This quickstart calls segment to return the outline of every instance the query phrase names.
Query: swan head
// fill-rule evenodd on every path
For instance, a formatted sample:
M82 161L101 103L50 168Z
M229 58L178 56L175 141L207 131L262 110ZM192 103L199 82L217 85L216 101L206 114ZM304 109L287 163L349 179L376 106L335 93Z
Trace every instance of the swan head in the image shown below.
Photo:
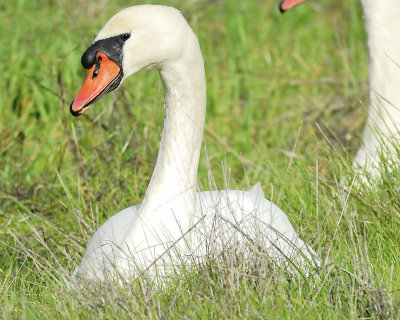
M81 89L71 104L70 111L75 116L79 116L104 95L118 88L127 77L142 70L155 68L162 69L164 64L180 59L184 51L186 36L192 32L185 19L178 10L171 7L156 5L141 5L127 8L114 15L105 25L96 37L94 42L83 54L81 60L82 66L88 70L88 75Z
M282 14L283 13L286 11L289 10L294 7L303 2L308 1L306 0L282 0L280 3L279 8Z

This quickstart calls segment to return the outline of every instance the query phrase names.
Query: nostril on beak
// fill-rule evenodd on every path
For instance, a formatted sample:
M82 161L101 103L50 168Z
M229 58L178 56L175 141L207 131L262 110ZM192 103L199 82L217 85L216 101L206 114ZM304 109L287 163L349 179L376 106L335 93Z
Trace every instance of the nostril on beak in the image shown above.
M98 65L96 65L95 70L93 72L92 77L93 79L97 77L99 72L99 68Z
M99 56L97 56L95 64L95 68L92 75L92 79L96 78L98 76L100 67L100 61L103 59Z

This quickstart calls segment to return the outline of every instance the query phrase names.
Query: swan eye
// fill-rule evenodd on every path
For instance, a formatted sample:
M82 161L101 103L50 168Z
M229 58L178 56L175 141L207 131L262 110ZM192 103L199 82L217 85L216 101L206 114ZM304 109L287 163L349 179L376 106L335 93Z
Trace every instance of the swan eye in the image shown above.
M123 41L125 41L129 39L131 35L129 34L131 33L123 33L125 34L121 34L123 35L121 36Z

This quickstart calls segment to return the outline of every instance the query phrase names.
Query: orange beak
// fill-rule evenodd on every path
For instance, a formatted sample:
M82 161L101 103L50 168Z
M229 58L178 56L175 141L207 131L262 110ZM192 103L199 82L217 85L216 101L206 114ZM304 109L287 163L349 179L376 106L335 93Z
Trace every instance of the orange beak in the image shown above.
M280 4L280 10L282 13L302 3L306 1L307 0L282 0Z
M89 69L87 77L81 89L72 103L70 108L71 112L74 116L80 116L88 107L99 99L104 95L118 87L123 76L122 68L115 62L107 57L107 55L101 51L98 51L96 55L96 61L93 66Z

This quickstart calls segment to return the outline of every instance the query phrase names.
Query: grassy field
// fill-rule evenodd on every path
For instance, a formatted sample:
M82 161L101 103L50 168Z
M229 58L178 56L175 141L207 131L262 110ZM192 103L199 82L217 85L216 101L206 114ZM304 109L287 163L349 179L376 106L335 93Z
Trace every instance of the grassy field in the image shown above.
M351 161L358 147L368 104L367 57L361 9L358 1L313 1L283 15L279 14L277 0L224 0L162 1L181 10L199 38L206 65L208 96L206 127L198 177L199 189L226 188L244 189L260 181L267 197L284 209L297 232L320 254L324 264L318 275L307 279L297 279L281 270L268 272L264 257L250 261L211 261L208 265L188 270L159 289L143 278L127 287L118 288L91 286L78 290L71 290L64 284L82 257L87 243L99 225L118 211L142 200L155 163L163 118L163 91L156 71L141 73L126 81L119 91L104 98L82 117L74 119L69 112L69 105L82 84L87 72L80 66L80 57L98 31L113 14L127 6L151 1L136 1L18 0L0 3L0 58L0 300L0 318L13 319L197 318L330 319L390 319L400 312L400 209L399 172L395 170L385 175L379 186L343 188L340 181L344 178L351 187L355 173L351 168Z

